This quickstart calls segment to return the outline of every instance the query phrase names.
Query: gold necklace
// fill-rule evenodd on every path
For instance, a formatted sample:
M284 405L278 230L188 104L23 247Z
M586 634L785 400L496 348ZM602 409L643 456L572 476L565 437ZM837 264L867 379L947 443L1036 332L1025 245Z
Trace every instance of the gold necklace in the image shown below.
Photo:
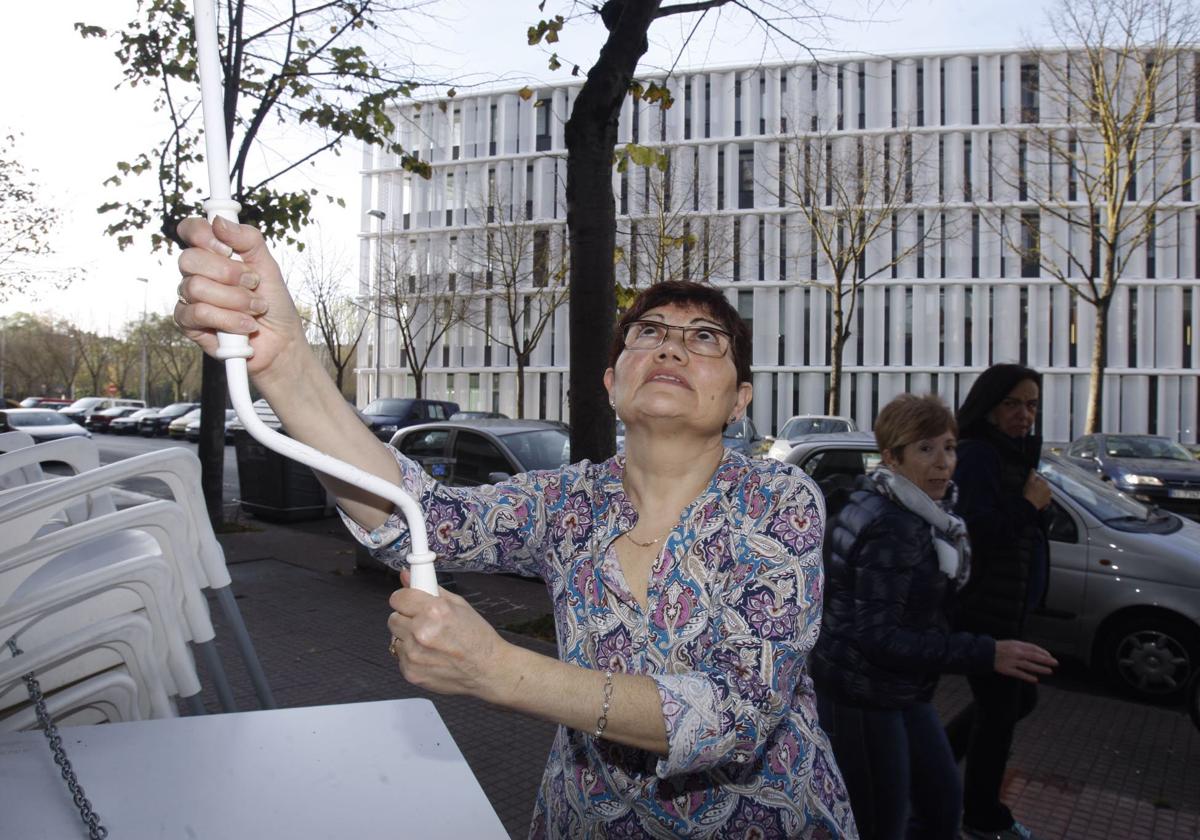
M633 544L642 548L649 548L660 542L663 538L662 536L648 542L641 542L632 537L631 532L624 532L623 535Z

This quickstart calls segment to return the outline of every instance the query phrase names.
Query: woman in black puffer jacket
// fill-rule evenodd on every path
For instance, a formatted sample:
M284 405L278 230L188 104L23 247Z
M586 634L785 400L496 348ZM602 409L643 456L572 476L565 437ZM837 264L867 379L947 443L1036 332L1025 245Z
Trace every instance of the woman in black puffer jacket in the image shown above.
M961 786L953 757L931 699L941 672L984 673L995 670L1016 676L1048 673L1052 658L1038 646L950 630L948 600L969 575L969 549L965 524L949 512L955 495L950 478L954 470L957 427L952 414L936 396L902 395L881 410L874 427L885 465L862 480L831 526L822 631L812 659L822 726L830 736L862 838L956 838L961 808Z

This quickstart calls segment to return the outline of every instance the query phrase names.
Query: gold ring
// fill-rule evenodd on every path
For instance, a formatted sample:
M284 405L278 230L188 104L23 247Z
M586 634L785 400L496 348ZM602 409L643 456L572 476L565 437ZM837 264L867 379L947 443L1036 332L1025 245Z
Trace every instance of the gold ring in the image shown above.
M177 300L179 304L186 306L190 305L189 301L184 298L181 294L177 294Z
M393 658L398 657L397 645L399 641L396 637L393 636L389 644L388 648L388 652Z

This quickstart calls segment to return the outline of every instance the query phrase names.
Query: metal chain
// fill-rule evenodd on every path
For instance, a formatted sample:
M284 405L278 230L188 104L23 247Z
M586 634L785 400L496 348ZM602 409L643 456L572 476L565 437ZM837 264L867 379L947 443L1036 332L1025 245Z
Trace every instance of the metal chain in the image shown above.
M62 740L56 725L50 717L40 685L32 671L22 677L35 708L36 715L47 739L55 762L59 767L83 822L88 827L90 840L102 840L108 836L108 831L100 824L99 819L79 782L62 745ZM7 644L14 657L22 654L14 639L8 639Z

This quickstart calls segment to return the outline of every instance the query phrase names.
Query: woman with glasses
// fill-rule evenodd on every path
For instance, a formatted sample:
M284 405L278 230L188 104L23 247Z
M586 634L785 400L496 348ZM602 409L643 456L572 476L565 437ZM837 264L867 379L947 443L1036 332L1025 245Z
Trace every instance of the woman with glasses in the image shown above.
M186 333L211 353L216 328L249 335L255 354L248 364L255 383L293 436L405 487L426 510L432 549L442 563L470 571L511 572L544 578L554 606L559 658L542 656L504 641L462 598L443 590L437 598L406 588L393 593L388 624L401 671L414 684L438 693L463 694L559 724L531 822L534 837L852 837L856 835L842 782L818 721L806 661L817 636L820 615L822 507L813 484L794 468L772 461L752 461L722 447L722 429L744 413L751 398L749 330L716 288L691 283L663 282L644 291L620 320L603 380L613 406L626 427L625 454L595 465L587 461L478 488L445 488L361 427L313 356L276 265L251 227L189 220L178 231L191 246L180 256L181 286L175 317ZM326 478L354 535L399 569L407 549L407 524L388 503Z
M1048 541L1041 514L1052 501L1049 486L1037 473L1042 441L1037 431L1041 379L1035 370L1015 364L995 364L984 371L974 383L956 414L962 438L954 478L960 489L957 511L968 525L975 571L958 602L956 626L965 631L986 634L999 639L1022 639L1027 612L1045 598L1049 569ZM1016 725L1034 709L1037 695L1035 683L996 673L969 677L974 701L946 727L956 758L964 758L963 837L1015 840L1032 836L999 798Z

